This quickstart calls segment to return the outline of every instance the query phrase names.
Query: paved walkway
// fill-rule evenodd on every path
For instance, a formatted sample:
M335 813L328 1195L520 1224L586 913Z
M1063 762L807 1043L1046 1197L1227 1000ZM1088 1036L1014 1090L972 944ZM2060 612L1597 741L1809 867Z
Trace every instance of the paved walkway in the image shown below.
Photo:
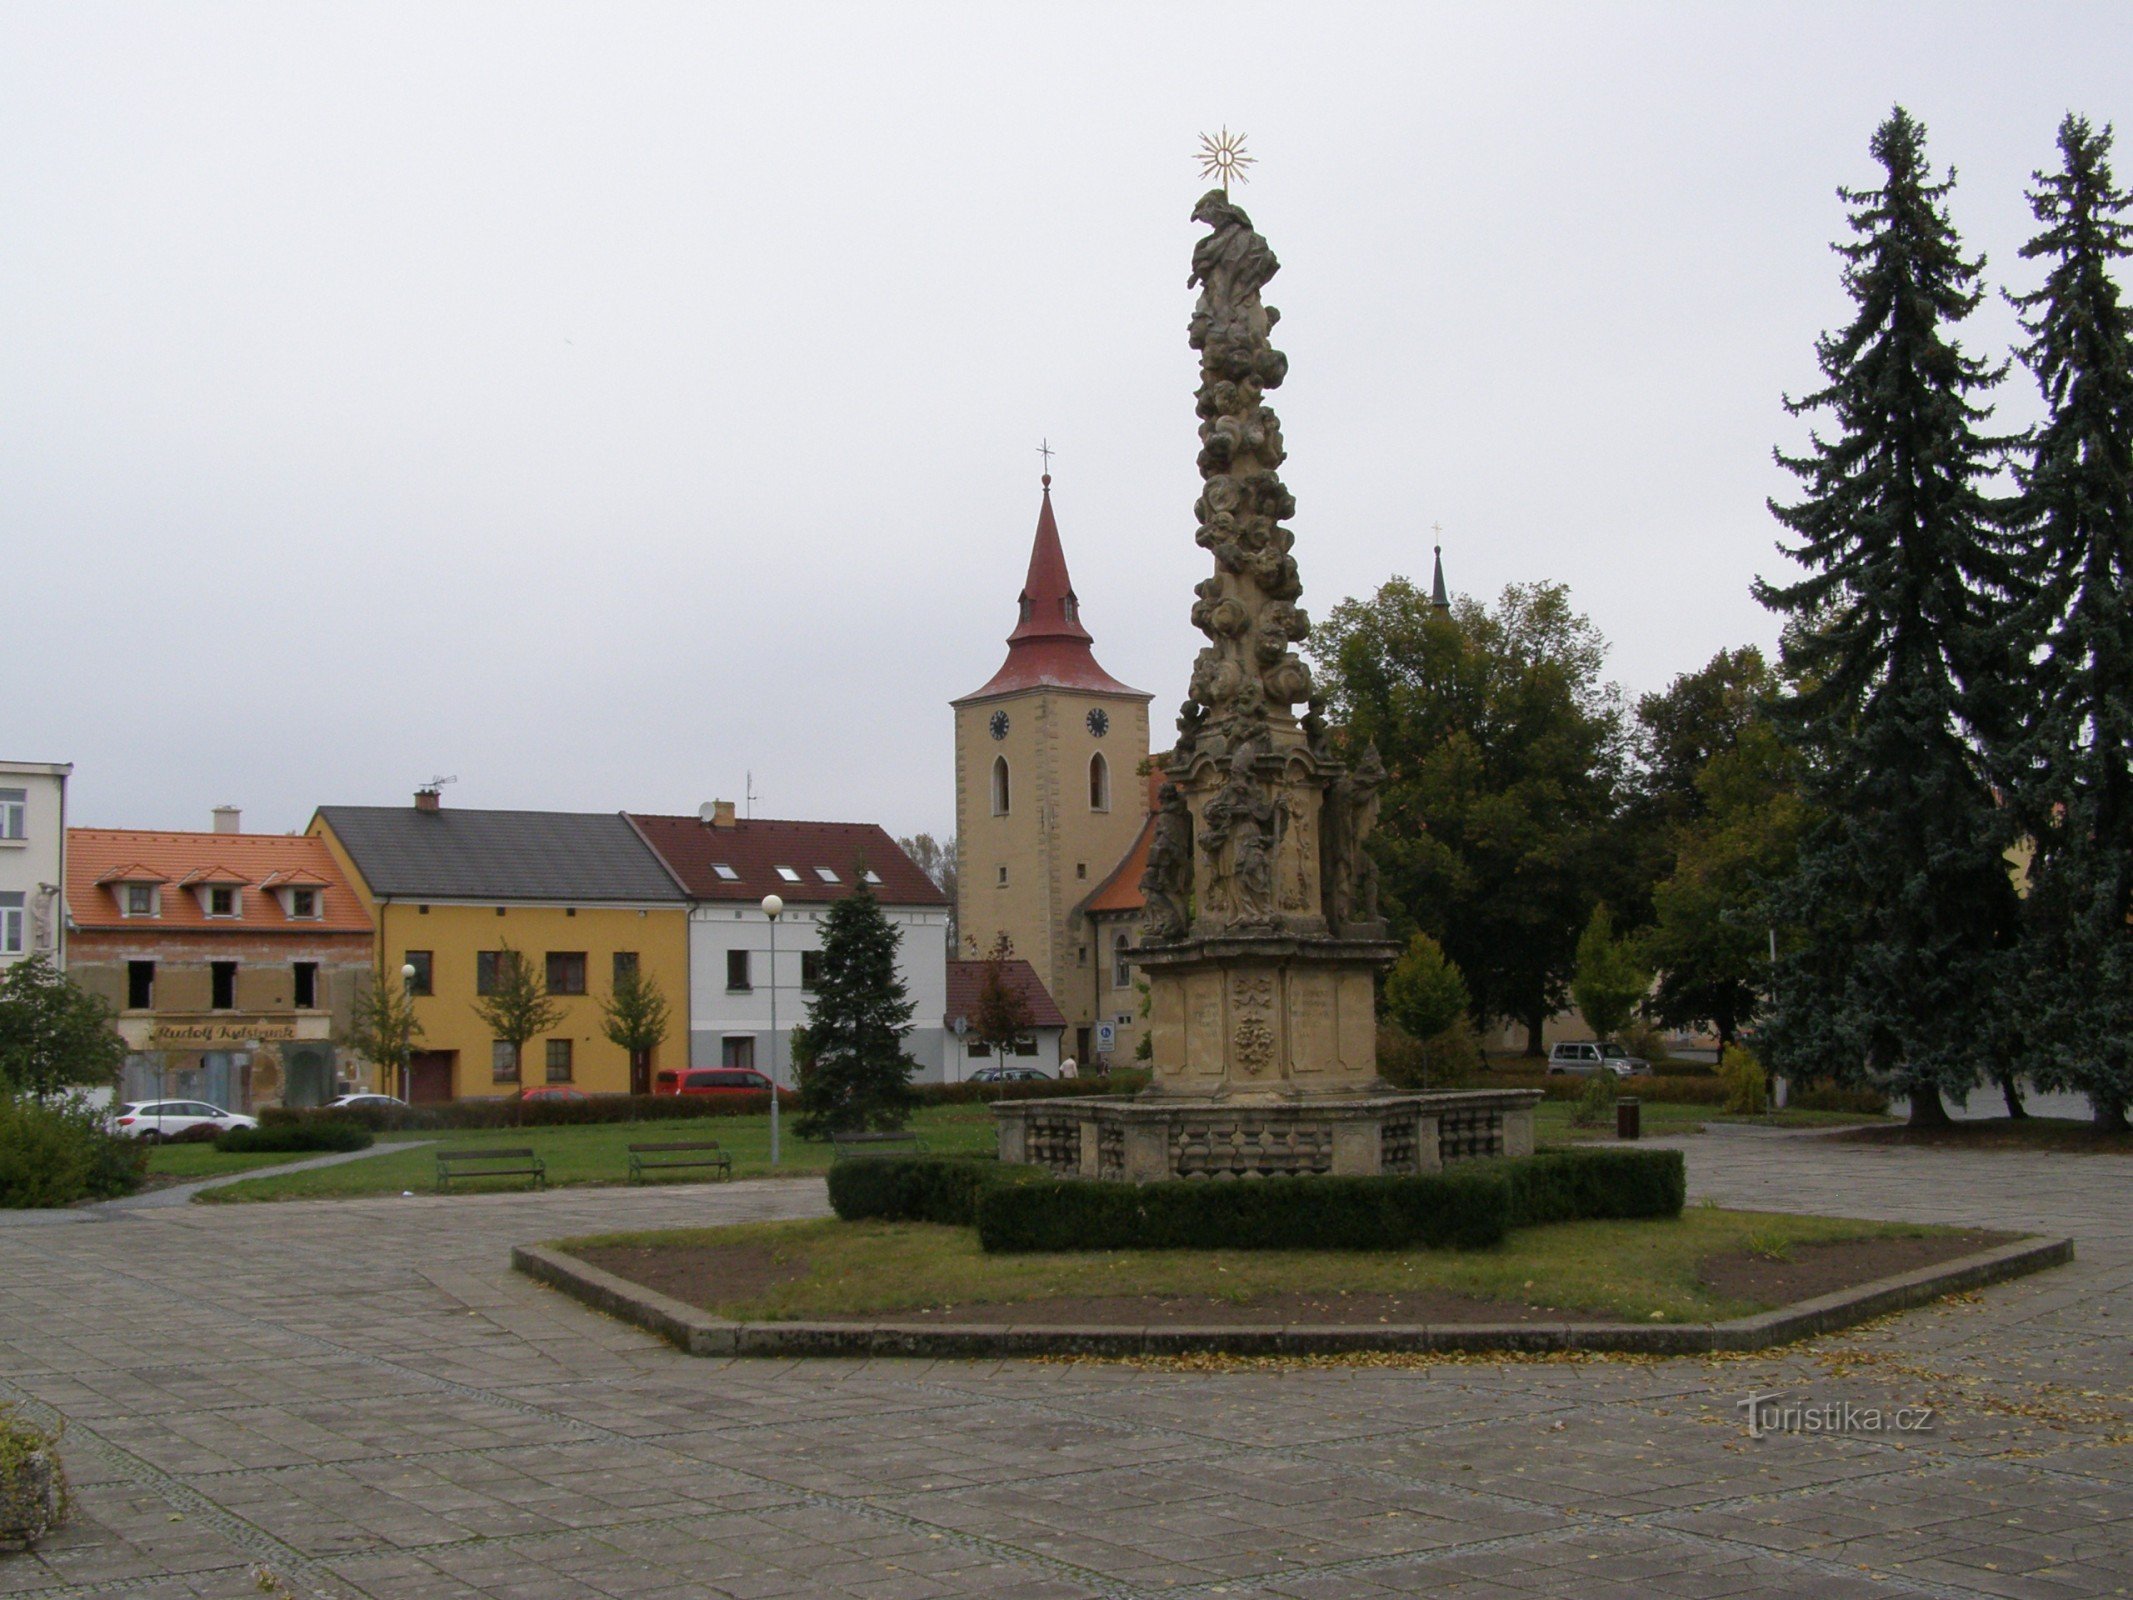
M1686 1140L1695 1194L1777 1208L2060 1228L2078 1237L2076 1265L1775 1358L1346 1366L1208 1371L1027 1363L723 1363L688 1359L508 1272L508 1244L590 1230L819 1213L819 1181L150 1210L61 1226L0 1230L0 1396L64 1418L82 1515L34 1556L0 1556L0 1596L257 1596L277 1580L292 1595L424 1597L925 1597L1378 1596L2049 1596L2128 1593L2133 1570L2133 1160L1844 1148L1815 1139L1735 1131ZM1930 1433L1746 1436L1735 1404L1751 1392L1861 1407L1934 1406Z

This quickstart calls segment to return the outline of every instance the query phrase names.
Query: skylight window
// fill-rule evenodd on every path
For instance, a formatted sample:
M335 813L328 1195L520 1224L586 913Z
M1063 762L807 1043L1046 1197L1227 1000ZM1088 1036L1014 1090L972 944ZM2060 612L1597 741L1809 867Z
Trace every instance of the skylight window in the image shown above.
M803 880L797 870L789 866L777 866L775 870L782 881L798 884Z
M883 881L879 874L870 868L862 873L863 881L871 885L880 885Z
M713 863L712 868L713 872L721 881L734 882L739 881L739 875L733 867L724 863Z
M841 881L838 875L831 869L818 866L814 870L818 878L826 884L835 884Z

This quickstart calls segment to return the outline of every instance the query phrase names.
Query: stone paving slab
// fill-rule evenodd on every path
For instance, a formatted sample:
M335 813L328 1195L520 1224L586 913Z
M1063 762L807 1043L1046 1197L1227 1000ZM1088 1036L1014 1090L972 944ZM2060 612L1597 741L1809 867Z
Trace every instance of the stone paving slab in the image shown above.
M580 1232L825 1214L819 1180L138 1210L0 1232L0 1398L70 1425L63 1453L80 1495L80 1517L33 1555L0 1555L3 1598L255 1596L262 1565L302 1596L675 1600L705 1596L1027 1597L1036 1600L1223 1594L1327 1600L1385 1596L2063 1596L2126 1593L2133 1581L2133 1160L1863 1148L1815 1138L1712 1134L1686 1140L1692 1193L1733 1205L2064 1232L2077 1241L2073 1265L1790 1349L1727 1357L1231 1364L693 1358L513 1274L511 1247ZM1745 1432L1736 1403L1750 1393L1863 1406L1933 1405L1933 1429L1906 1437Z

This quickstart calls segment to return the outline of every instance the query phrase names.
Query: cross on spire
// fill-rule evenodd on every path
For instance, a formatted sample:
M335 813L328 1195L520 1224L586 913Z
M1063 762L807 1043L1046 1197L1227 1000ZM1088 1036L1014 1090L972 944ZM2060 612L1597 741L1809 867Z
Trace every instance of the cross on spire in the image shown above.
M1044 470L1042 478L1042 485L1048 489L1051 481L1051 476L1049 471L1050 459L1055 452L1049 446L1047 437L1041 441L1037 451L1044 459Z

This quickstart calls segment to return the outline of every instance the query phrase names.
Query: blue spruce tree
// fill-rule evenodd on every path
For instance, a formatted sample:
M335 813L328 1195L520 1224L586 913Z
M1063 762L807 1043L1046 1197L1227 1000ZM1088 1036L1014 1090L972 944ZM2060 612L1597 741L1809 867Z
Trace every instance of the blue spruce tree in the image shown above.
M1995 700L2006 680L2005 598L2013 582L2007 507L1991 490L2009 441L1986 435L1983 397L2005 372L1963 352L1953 333L1982 300L1981 260L1966 259L1944 205L1953 180L1932 181L1920 125L1899 106L1877 131L1870 146L1886 177L1876 190L1842 190L1854 238L1837 246L1856 318L1816 347L1826 386L1786 406L1827 420L1804 454L1776 457L1802 484L1802 498L1770 509L1798 541L1786 550L1809 574L1795 584L1756 583L1757 598L1786 617L1786 676L1799 687L1773 708L1780 732L1802 755L1804 792L1820 813L1773 908L1796 935L1779 968L1765 1046L1771 1063L1799 1076L1870 1076L1909 1098L1914 1125L1946 1122L1944 1094L1965 1095L1983 1074L2004 1075L2009 1044L2005 980L2017 904L2002 854L2013 833L1986 771L1982 742L2006 714Z

